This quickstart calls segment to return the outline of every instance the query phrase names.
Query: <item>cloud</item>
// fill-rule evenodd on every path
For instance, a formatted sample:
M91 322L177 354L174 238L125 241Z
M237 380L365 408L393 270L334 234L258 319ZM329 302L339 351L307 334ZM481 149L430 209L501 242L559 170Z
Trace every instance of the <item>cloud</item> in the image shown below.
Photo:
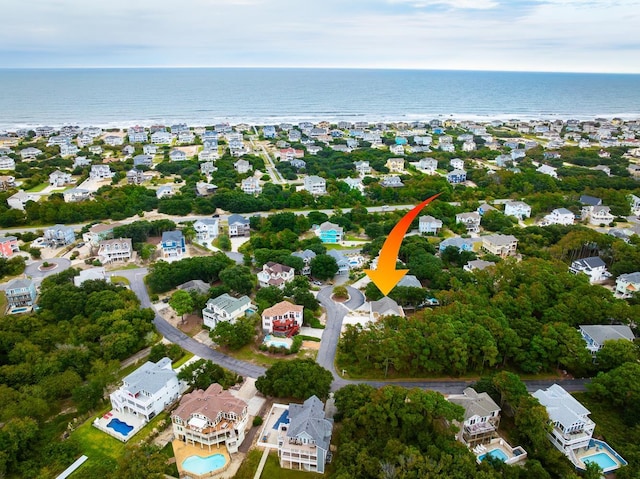
M499 2L495 0L390 0L391 3L405 3L417 8L423 8L433 6L440 6L449 7L455 9L486 10L495 8L499 6Z

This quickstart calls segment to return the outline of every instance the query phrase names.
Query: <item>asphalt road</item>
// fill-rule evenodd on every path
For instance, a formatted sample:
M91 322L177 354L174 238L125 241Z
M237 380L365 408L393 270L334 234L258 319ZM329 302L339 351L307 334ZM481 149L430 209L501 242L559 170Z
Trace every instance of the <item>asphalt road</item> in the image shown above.
M471 385L474 381L456 380L379 381L360 381L344 379L336 373L334 362L343 319L347 312L347 304L360 306L365 301L362 293L352 287L348 287L351 298L349 302L343 304L332 302L331 297L332 287L325 287L318 294L318 300L326 308L327 316L326 325L316 361L334 375L332 390L334 391L350 384L366 383L376 387L392 384L409 388L418 388L437 391L444 394L458 394ZM241 361L214 350L186 335L156 314L154 322L157 329L165 338L198 356L212 361L243 376L257 378L265 373L265 368ZM128 270L119 270L112 274L129 278L131 290L140 298L142 307L151 307L151 302L144 284L144 277L148 272L146 268ZM568 391L584 391L589 379L568 379L566 380L545 380L525 381L528 391L534 391L558 383Z

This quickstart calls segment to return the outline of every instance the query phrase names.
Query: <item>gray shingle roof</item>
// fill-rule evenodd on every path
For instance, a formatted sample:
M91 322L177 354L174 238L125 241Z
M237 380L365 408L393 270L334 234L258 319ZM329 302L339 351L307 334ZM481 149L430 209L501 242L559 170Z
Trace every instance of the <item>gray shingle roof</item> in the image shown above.
M411 275L407 274L398 282L397 286L422 288L422 286L420 282L415 275Z
M182 241L183 235L181 231L166 231L162 233L162 242L174 242L179 243Z
M372 301L370 304L372 314L373 313L377 313L380 315L402 315L402 308L392 299L386 296L381 299L377 301Z
M325 418L323 403L314 395L305 401L302 405L294 404L290 404L289 409L289 425L286 436L294 438L306 433L314 439L318 447L328 451L332 432L332 422Z
M138 392L143 391L153 395L162 389L170 379L177 377L177 373L172 370L170 366L171 362L170 359L165 357L155 363L148 361L132 373L125 377L123 381L125 385L124 389L134 394ZM170 368L165 368L168 363Z
M249 224L249 219L247 219L242 216L237 214L233 214L228 217L228 223L229 225L234 224L242 224L244 225Z
M607 340L613 340L626 339L630 341L633 341L635 337L629 326L623 325L583 325L579 327L600 346Z
M474 416L485 417L490 416L495 411L500 412L500 408L486 392L478 393L471 387L464 389L464 390L462 395L449 396L448 400L453 403L462 406L465 410L464 419L466 420Z

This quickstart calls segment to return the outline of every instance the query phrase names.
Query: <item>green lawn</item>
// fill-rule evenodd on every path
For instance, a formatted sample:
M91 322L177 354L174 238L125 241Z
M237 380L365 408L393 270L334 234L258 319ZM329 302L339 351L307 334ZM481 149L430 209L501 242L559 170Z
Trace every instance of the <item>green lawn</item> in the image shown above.
M0 317L1 317L5 316L5 312L8 304L7 301L4 291L0 291Z
M270 453L267 460L261 476L262 479L269 479L273 478L284 479L307 479L322 478L326 475L286 469L281 468L276 453ZM235 476L234 479L253 479L263 453L263 451L258 449L253 449L248 454Z
M299 359L307 357L315 357L318 351L301 349L297 354L283 355L267 355L253 349L252 345L248 345L236 351L223 351L227 354L237 359L250 362L267 368L280 361L283 360Z
M194 356L194 354L190 352L185 352L184 356L174 363L173 362L172 368L175 369L181 366Z
M123 276L111 276L111 281L113 284L120 283L124 284L125 285L130 285L130 283L129 279Z
M31 193L39 192L43 190L50 185L47 183L41 183L35 187L28 190L26 191L29 192L33 192Z
M117 268L111 271L127 270L136 269L140 268L140 266L134 263L133 264L129 264L125 266Z
M262 451L257 449L251 449L235 475L233 479L253 479L258 466L262 455Z

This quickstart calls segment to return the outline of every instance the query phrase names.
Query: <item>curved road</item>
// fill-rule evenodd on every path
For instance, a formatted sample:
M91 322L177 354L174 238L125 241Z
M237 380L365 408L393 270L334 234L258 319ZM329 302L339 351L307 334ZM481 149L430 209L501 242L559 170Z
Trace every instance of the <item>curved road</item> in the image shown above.
M318 294L318 300L326 308L327 316L326 324L316 361L331 372L334 378L332 390L337 390L349 384L365 383L377 387L392 384L410 388L415 387L437 391L444 394L457 394L476 381L470 380L429 380L403 381L386 381L350 380L340 377L335 370L334 361L343 320L349 309L354 309L364 304L364 296L356 288L348 287L350 300L345 303L336 303L331 299L332 287L325 287ZM198 356L212 361L243 376L256 378L264 374L267 369L231 357L212 349L188 336L170 324L156 313L154 323L157 329L165 338ZM140 299L142 308L152 307L143 279L149 271L145 268L126 270L119 270L111 274L126 277L130 282L131 289ZM569 379L565 380L538 380L524 381L529 391L546 388L555 383L559 383L568 391L584 391L589 379Z

